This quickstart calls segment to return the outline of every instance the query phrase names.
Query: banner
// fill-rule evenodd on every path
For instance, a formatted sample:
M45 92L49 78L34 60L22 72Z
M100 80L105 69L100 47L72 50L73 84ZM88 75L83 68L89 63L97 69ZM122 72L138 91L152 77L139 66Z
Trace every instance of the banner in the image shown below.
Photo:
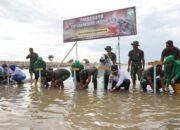
M107 12L91 15L86 16L72 19L66 20L63 21L63 38L64 42L68 42L84 40L96 39L103 38L120 36L135 35L137 34L136 27L136 12L135 7L131 7L129 8L121 9L113 11Z

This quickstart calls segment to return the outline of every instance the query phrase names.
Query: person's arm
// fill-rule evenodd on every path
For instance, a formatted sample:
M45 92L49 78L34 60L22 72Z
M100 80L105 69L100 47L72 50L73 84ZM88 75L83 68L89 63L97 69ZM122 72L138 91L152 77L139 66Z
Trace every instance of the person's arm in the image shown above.
M159 61L163 62L164 60L164 56L161 56L161 60Z
M118 75L119 75L119 79L116 85L118 87L122 84L125 78L125 73L121 71L120 71Z
M152 90L153 90L153 86L154 88L153 83L153 78L152 80L153 72L153 67L152 67L148 69L147 69L145 73L145 75L147 79Z
M145 65L144 52L142 50L142 60L141 58L142 62L141 60L142 64L142 71L144 71Z
M87 85L88 87L88 83L89 84L91 80L91 76L88 76L87 80L86 81L84 85L83 83L82 89L84 89Z
M132 62L130 57L129 56L128 63L128 67L127 71L130 72L130 68L131 62Z
M164 51L164 49L161 54L161 58L160 61L163 62L165 57L164 54L165 56Z
M152 90L154 89L153 82L151 76L148 76L147 79Z
M115 53L114 56L113 61L112 61L115 66L117 59L116 54Z
M142 62L142 68L143 66L142 71L144 71L145 67L145 61L143 57Z
M26 59L30 58L30 54L26 56Z

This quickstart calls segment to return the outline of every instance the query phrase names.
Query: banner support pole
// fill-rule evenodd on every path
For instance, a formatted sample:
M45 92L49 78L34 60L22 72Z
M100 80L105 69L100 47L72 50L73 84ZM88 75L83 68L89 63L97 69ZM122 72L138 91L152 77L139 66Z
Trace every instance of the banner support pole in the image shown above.
M78 47L77 40L75 44L76 44L76 60L78 60Z
M70 53L76 44L77 43L75 43L66 55L61 62L59 66L62 65L62 64L67 57Z
M120 36L118 36L118 54L119 66L119 70L121 68L120 55Z

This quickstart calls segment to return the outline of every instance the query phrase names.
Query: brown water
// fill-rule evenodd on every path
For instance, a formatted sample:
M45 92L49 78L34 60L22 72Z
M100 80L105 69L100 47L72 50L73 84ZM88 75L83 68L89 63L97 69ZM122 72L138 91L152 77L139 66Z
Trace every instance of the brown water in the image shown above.
M90 85L89 89L84 91L79 91L75 90L73 84L72 77L65 82L65 90L58 89L44 88L34 88L33 84L27 83L23 85L15 86L0 85L0 130L122 130L154 130L158 129L163 130L176 130L180 129L180 94L167 95L159 94L155 96L153 94L140 92L139 90L132 91L132 89L128 92L123 91L119 92L111 93L104 91L100 80L99 83L99 87L97 91L94 91L92 86Z

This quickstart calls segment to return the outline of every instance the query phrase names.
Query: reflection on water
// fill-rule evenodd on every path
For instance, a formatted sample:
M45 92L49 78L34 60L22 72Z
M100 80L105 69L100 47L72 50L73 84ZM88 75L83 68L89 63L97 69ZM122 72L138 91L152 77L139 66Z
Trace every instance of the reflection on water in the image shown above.
M123 91L114 93L109 93L104 91L100 81L99 82L99 87L97 91L93 90L92 83L87 91L75 91L71 77L69 80L65 82L65 90L58 89L44 88L34 88L32 83L27 83L23 85L13 86L0 85L0 130L56 130L60 129L65 130L121 130L119 129L128 130L134 130L138 129L143 130L147 129L149 130L154 129L171 130L179 128L180 130L180 108L179 104L180 100L180 95L168 95L158 94L155 96L151 94L143 93L138 90L134 91L131 90L128 92Z

